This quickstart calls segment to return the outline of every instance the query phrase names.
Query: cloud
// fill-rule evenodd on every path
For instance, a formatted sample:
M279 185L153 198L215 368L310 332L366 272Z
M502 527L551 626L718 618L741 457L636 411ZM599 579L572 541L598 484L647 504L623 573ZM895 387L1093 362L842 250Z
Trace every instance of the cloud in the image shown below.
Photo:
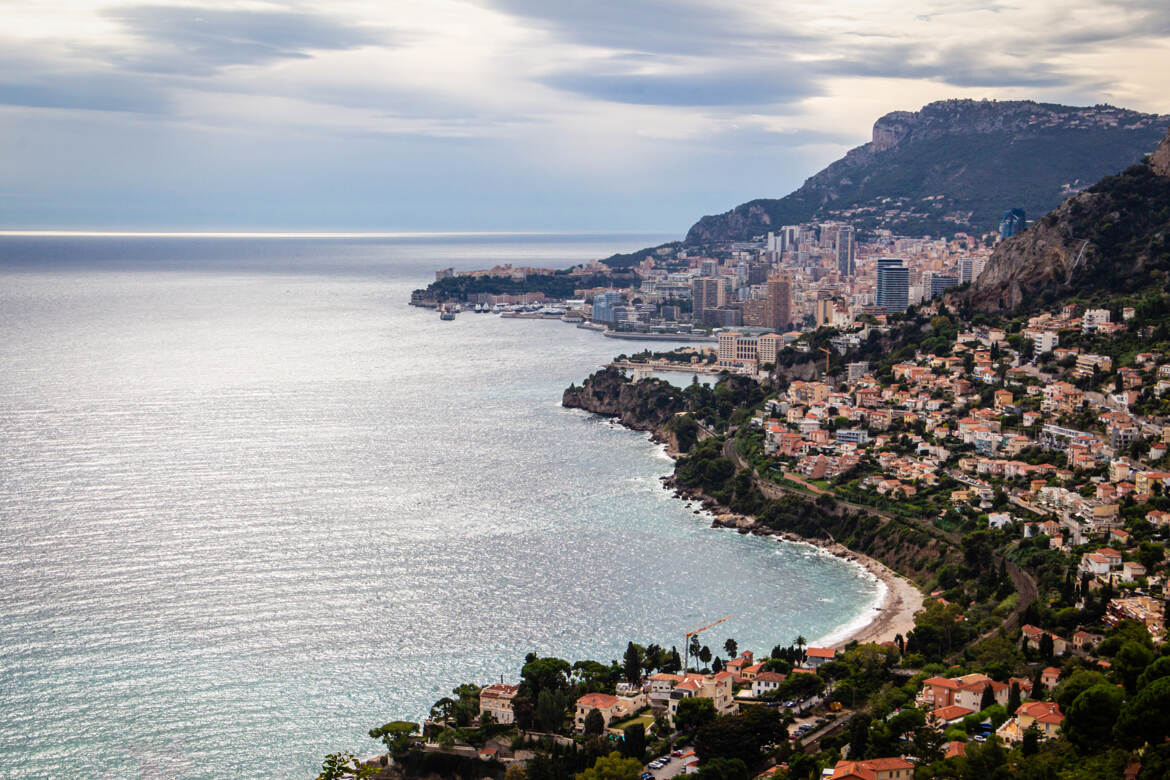
M113 53L113 59L131 68L155 72L206 75L231 65L259 65L286 59L308 59L315 50L343 50L392 43L392 38L385 30L338 21L328 16L291 11L256 11L213 9L189 6L136 5L106 9L102 15L121 24L146 44L145 50Z
M752 46L776 46L798 42L810 42L814 38L794 28L767 24L747 8L735 4L703 2L699 0L642 0L635 2L608 0L483 0L490 6L523 19L534 26L553 32L565 40L586 45L627 52L649 52L661 54L725 54L734 49Z
M817 86L804 74L794 70L785 73L775 66L764 64L757 68L743 69L725 69L708 72L688 73L599 73L587 71L553 74L540 79L547 85L593 98L612 102L645 105L707 107L763 105L794 102L820 92Z

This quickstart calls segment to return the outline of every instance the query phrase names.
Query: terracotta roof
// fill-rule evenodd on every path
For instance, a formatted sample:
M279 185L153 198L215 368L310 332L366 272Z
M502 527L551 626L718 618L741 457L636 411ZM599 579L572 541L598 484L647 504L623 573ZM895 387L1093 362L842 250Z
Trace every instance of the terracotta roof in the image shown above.
M974 711L968 708L957 705L948 705L934 710L931 714L940 720L945 721L951 721L973 713Z
M963 756L965 752L966 743L959 741L951 741L947 746L944 754L944 758L949 758L959 756Z
M600 709L608 709L614 706L619 700L616 696L600 693L588 693L581 697L577 701L577 706Z
M932 677L924 681L923 685L929 685L933 687L940 687L950 689L958 689L961 684L948 678L936 677Z
M755 679L756 681L767 682L781 682L786 679L785 675L775 672L762 672Z
M1064 717L1061 713L1058 704L1054 702L1027 702L1020 705L1016 712L1017 716L1024 715L1045 723L1059 723L1063 721Z
M825 648L807 647L806 652L807 656L818 658L834 658L837 652L832 648Z
M520 686L498 683L487 686L480 691L480 698L487 698L510 699L515 697Z

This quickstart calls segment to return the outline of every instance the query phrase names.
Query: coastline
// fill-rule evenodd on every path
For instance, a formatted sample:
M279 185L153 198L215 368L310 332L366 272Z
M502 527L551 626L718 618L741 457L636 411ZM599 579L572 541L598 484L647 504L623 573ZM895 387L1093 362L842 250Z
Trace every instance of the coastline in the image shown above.
M899 633L904 639L914 627L914 617L924 606L924 595L909 579L895 572L879 560L838 543L775 530L762 525L755 517L731 513L703 494L683 490L674 482L672 474L661 478L664 487L672 490L676 498L696 501L712 518L712 527L734 529L740 533L774 537L784 541L809 545L862 569L879 584L879 596L858 618L868 615L869 619L854 627L848 623L818 639L828 646L840 649L851 642L866 643L892 642ZM662 441L651 432L650 438L659 444L663 453L674 463L681 455L671 442Z

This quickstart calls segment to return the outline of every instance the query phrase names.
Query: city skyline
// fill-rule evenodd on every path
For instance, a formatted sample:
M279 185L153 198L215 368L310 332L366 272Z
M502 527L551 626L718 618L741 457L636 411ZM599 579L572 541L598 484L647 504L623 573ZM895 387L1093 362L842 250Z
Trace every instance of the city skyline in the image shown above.
M0 179L0 228L94 230L598 230L683 232L692 220L753 198L781 196L847 149L865 142L875 118L944 98L1031 99L1082 105L1106 102L1142 111L1166 112L1162 87L1170 74L1170 10L1151 2L963 6L948 2L902 4L747 4L730 10L711 3L550 6L516 0L395 5L393 9L352 2L330 4L328 14L301 3L128 4L91 1L46 3L6 2L0 130L5 152Z

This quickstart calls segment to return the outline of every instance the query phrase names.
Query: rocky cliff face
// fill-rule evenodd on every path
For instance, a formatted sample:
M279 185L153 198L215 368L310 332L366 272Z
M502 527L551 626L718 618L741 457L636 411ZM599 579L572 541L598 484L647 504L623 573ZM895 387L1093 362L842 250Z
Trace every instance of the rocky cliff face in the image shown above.
M678 412L687 411L684 399L671 386L657 382L629 382L618 369L608 368L591 375L581 387L571 386L563 393L562 403L565 407L583 409L593 413L616 418L627 427L662 435L665 424Z
M1109 106L1073 107L1022 101L947 100L929 104L917 112L897 111L883 116L874 124L872 139L808 179L800 189L783 198L751 201L723 214L703 217L688 232L686 244L699 244L731 240L747 240L783 225L822 219L844 219L864 229L885 228L906 234L950 234L960 230L981 231L992 229L1006 207L1022 207L1030 213L1045 213L1069 193L1137 160L1153 148L1170 123L1170 116L1149 115Z
M1146 161L1106 178L1083 193L1070 197L1023 232L999 244L984 270L964 297L973 308L988 311L1013 309L1026 304L1044 304L1070 294L1106 295L1114 293L1129 293L1165 283L1170 266L1170 134L1166 136Z

